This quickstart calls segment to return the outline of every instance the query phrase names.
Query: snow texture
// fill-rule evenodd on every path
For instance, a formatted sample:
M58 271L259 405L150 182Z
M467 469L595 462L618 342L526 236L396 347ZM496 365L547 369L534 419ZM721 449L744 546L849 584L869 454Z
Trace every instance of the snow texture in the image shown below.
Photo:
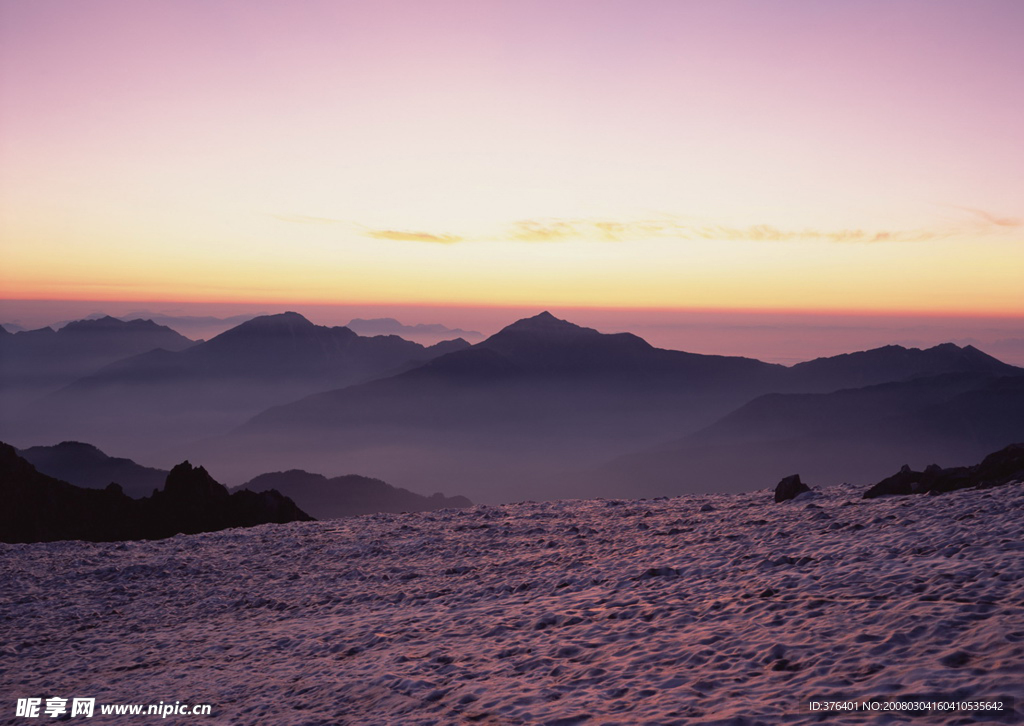
M818 722L824 716L808 711L809 700L1015 700L1016 712L832 713L828 721L846 723L1019 723L1024 705L1024 485L865 501L849 485L815 491L776 505L770 492L632 501L606 500L533 503L258 527L145 542L2 545L0 723L31 723L14 717L15 698L96 696L98 703L211 703L214 717L171 717L167 721L260 724L742 724ZM91 722L114 722L98 713Z

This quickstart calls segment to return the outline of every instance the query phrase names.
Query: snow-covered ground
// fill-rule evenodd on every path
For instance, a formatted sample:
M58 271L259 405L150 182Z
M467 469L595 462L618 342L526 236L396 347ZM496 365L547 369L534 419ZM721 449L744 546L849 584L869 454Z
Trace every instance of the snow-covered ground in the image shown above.
M990 490L864 501L852 486L827 489L778 505L768 492L655 500L536 503L261 527L141 543L1 545L0 722L25 724L56 720L15 718L15 700L26 697L95 697L98 703L210 703L214 716L170 717L165 722L268 724L541 724L801 723L824 717L808 710L809 701L1016 701L1016 713L934 711L924 715L861 711L830 714L839 723L1003 723L1020 721L1024 703L1024 484ZM126 715L120 722L151 722ZM114 722L98 713L91 722Z

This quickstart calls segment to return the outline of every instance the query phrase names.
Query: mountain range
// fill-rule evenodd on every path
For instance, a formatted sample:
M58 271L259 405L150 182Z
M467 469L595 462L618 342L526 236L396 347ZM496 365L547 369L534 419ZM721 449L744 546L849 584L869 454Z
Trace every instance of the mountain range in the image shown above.
M109 456L93 445L75 441L67 441L51 446L36 446L17 451L18 455L33 465L39 472L82 488L101 489L112 483L118 484L126 495L135 498L145 497L161 487L166 479L168 471L139 465L131 459Z
M382 480L356 475L347 475L330 478L300 470L261 474L239 488L258 492L270 489L276 490L295 501L301 508L319 519L327 519L385 512L395 513L432 511L447 508L463 508L473 505L470 500L463 496L446 497L439 492L428 497L391 486Z
M636 496L765 486L798 469L810 480L871 479L891 470L898 455L923 464L976 456L1024 438L1020 401L1021 371L969 346L946 344L923 350L891 346L784 366L741 357L704 355L660 349L629 333L604 334L543 313L515 322L473 346L461 339L426 347L392 336L361 337L348 328L316 326L297 313L255 317L208 341L177 350L152 350L115 361L36 401L6 423L4 433L21 441L84 439L164 468L184 457L207 462L235 484L269 471L346 471L419 491L461 491L479 502L574 496Z
M427 347L393 336L361 337L347 328L318 326L295 312L255 317L211 339L180 350L157 348L113 362L36 401L19 413L17 426L1 429L8 438L89 440L105 448L140 451L166 447L225 431L263 409L313 393L347 385L429 360L440 355L469 345L459 339Z
M162 488L145 499L130 499L116 483L99 490L82 488L40 473L11 446L0 443L0 542L17 543L78 539L95 542L142 539L162 539L181 533L189 534L262 524L311 520L291 500L272 490L259 493L248 491L230 493L201 467L193 467L188 461L177 465L168 473Z
M0 327L0 392L28 391L35 395L70 383L118 360L159 348L168 351L182 351L194 345L193 341L164 326L142 319L127 321L106 317L71 322L58 330L48 327L11 333Z
M924 351L893 346L786 367L744 358L701 355L657 349L632 334L605 335L544 313L512 324L482 342L394 376L318 394L261 413L239 428L199 449L202 456L215 458L240 473L273 463L285 467L346 468L422 489L455 488L482 500L589 496L596 490L614 497L654 488L644 478L665 471L661 457L646 453L689 437L764 395L826 397L836 391L939 376L933 385L948 399L961 392L957 376L972 376L980 396L984 385L1022 372L968 346L942 345ZM736 487L736 478L706 467L686 469L693 450L688 441L685 455L672 460L669 489ZM652 463L648 468L622 466L623 476L595 475L593 464L640 450ZM982 453L1022 437L1011 415L975 442ZM746 454L723 437L714 441L712 461L723 455L735 467ZM895 394L877 405L891 415L926 415ZM805 443L824 434L813 426L795 436ZM758 473L752 466L739 468L748 488ZM851 421L847 431L870 423L864 418ZM817 406L827 411L832 399L822 398ZM887 458L878 465L883 472L892 466ZM842 475L826 466L825 474Z
M479 341L484 337L481 333L457 328L452 328L439 324L424 324L406 325L393 318L378 318L370 319L354 318L345 326L361 335L396 335L423 343L428 342L436 342L456 338L461 338L468 341Z
M576 493L589 495L619 495L627 489L642 497L706 491L709 483L718 491L742 491L796 472L813 483L863 482L875 480L903 464L949 466L958 461L977 459L991 450L1024 439L1024 375L993 376L980 373L949 373L818 394L772 394L760 396L712 425L673 442L617 458L576 478Z
M293 470L259 475L234 491L245 489L258 493L273 489L295 501L301 509L319 520L384 512L394 513L432 511L437 509L466 507L472 504L467 498L460 496L447 497L440 493L427 496L391 486L382 480L356 475L329 477L304 471ZM84 489L104 489L114 483L127 495L136 499L147 497L164 486L169 471L139 465L130 459L109 456L95 446L86 443L68 441L52 446L37 446L15 452L40 473Z

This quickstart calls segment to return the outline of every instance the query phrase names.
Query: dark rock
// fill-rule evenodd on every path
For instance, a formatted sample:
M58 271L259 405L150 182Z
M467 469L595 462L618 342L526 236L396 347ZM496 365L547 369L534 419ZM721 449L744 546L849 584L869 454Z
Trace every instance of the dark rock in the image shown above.
M802 483L798 474L794 474L783 478L775 488L774 499L776 503L789 500L794 498L800 494L810 491L809 487Z
M41 542L74 539L90 541L114 541L134 539L160 539L178 534L214 531L227 528L313 519L288 499L274 490L258 494L246 491L231 495L201 467L194 468L187 462L176 466L168 475L165 487L148 498L137 500L126 496L118 484L112 483L104 489L84 489L40 473L8 444L0 444L0 542Z
M997 486L1015 481L1024 481L1024 442L1010 445L999 451L987 456L971 475L975 486L982 488Z
M39 473L29 462L17 455L13 447L0 442L0 541L9 543L54 541L64 539L78 539L90 541L107 541L142 538L143 526L138 517L138 502L113 489L83 489Z
M898 473L883 480L871 487L862 497L867 498L873 498L890 495L908 495L914 493L913 486L922 474L911 471L908 465L904 465Z
M979 464L973 466L942 468L934 464L929 466L922 472L915 472L905 465L898 473L875 484L863 494L863 498L868 499L886 495L937 494L973 487L987 488L1024 480L1024 443L1016 443L989 455Z

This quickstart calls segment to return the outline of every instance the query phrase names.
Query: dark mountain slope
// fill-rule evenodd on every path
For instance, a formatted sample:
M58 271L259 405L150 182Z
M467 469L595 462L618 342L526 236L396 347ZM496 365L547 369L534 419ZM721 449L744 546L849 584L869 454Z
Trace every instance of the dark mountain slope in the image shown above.
M84 443L67 441L53 446L35 446L19 451L19 455L31 463L39 472L83 488L101 489L113 482L119 484L126 494L134 498L146 497L162 486L167 476L168 471L142 466L129 459L109 456L94 446Z
M196 533L236 527L311 519L290 500L273 490L258 494L247 491L230 494L201 467L194 468L187 462L178 465L168 474L164 488L145 499L137 500L127 497L116 484L101 490L80 488L40 473L9 445L0 443L0 513L0 541L11 543L80 539L90 541L114 541L130 539L159 539L182 533Z
M21 418L18 434L21 439L52 439L87 438L107 448L143 452L226 431L260 410L313 393L384 375L411 363L416 364L459 347L459 342L449 342L431 349L393 336L362 338L346 328L317 326L296 313L256 317L216 337L182 352L156 350L112 363L91 376L85 377L39 401Z
M1003 375L1016 375L1021 370L1002 362L971 346L959 347L949 342L927 349L906 348L893 345L871 350L817 359L791 366L792 375L800 380L806 390L824 391L867 386L919 377L940 375L946 373L975 373L998 376Z
M194 342L163 326L141 319L125 322L108 316L100 319L75 321L55 331L49 327L0 336L0 389L27 389L34 394L60 386L87 375L116 360L160 348L170 351L181 351L193 346Z
M1024 439L1024 375L991 377L982 374L950 374L824 394L776 394L760 397L711 426L673 444L618 458L598 471L579 476L578 491L598 489L602 494L651 496L698 491L734 491L754 489L797 471L807 480L817 484L871 481L908 462L922 467L933 463L946 465L983 456L987 452Z
M543 314L513 324L474 347L448 354L399 375L308 397L294 403L267 410L229 436L195 452L245 476L270 468L358 469L400 485L424 489L457 488L476 498L501 490L520 498L538 495L532 488L539 473L686 432L723 414L764 390L772 390L786 374L786 368L749 359L706 356L656 349L632 334L606 335Z
M349 475L330 478L300 470L261 474L245 484L240 488L258 492L270 488L278 491L292 499L303 509L319 519L326 519L384 512L396 513L430 511L446 508L459 508L471 506L471 502L463 496L446 497L439 493L427 497L402 489L391 486L381 480L355 475Z
M544 313L512 324L476 346L440 357L399 375L320 394L265 411L223 439L189 454L213 461L242 479L262 469L305 468L358 470L404 486L422 489L456 488L482 500L592 496L591 488L570 486L562 472L692 434L762 394L829 391L851 380L900 381L913 376L963 370L984 377L994 372L1017 371L973 349L942 345L925 351L891 347L788 368L749 359L699 355L658 349L630 334L605 335ZM792 436L822 435L822 417L810 417ZM724 455L740 459L727 465L741 468L744 454L731 448ZM800 426L767 412L772 426ZM839 397L847 408L873 404ZM786 399L782 407L803 406L800 398ZM700 445L720 448L720 440L704 440ZM780 466L788 460L780 451Z

